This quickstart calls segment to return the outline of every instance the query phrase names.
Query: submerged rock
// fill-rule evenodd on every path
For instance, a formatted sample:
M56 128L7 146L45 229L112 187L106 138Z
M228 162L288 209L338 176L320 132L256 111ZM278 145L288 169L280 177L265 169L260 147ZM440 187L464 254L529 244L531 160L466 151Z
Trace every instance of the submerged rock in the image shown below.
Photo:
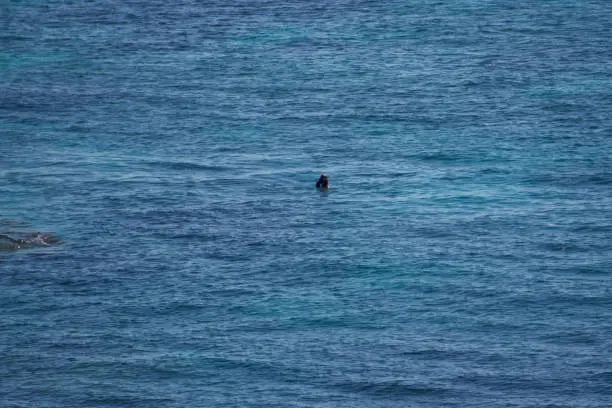
M44 234L39 232L26 234L15 234L1 233L0 231L0 251L8 251L29 248L47 246L55 244L59 242L58 238L48 234Z

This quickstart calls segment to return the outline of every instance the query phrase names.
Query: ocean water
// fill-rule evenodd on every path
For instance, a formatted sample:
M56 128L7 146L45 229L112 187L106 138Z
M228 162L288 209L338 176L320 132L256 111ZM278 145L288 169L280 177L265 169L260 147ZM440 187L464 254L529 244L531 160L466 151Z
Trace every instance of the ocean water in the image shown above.
M608 407L612 405L612 6L609 1L293 1L267 0L217 1L29 1L5 0L0 3L0 407ZM333 189L320 193L313 187L321 172L329 173Z

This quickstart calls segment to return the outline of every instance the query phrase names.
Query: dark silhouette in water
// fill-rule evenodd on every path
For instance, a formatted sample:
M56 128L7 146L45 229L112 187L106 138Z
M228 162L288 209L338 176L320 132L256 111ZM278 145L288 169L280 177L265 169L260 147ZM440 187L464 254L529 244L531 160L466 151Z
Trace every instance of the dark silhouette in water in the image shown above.
M321 189L327 189L331 187L329 184L329 178L326 174L322 173L316 184L316 188Z
M28 248L44 246L48 246L58 241L51 236L40 234L42 233L38 232L24 238L14 238L6 234L0 234L0 250L12 250L24 248Z

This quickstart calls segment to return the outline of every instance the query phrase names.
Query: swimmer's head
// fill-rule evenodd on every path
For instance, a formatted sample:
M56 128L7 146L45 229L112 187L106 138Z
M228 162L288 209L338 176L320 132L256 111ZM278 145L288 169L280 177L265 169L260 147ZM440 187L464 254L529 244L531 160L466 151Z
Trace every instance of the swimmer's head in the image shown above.
M316 184L316 187L319 188L327 188L329 185L329 177L324 172L320 177Z

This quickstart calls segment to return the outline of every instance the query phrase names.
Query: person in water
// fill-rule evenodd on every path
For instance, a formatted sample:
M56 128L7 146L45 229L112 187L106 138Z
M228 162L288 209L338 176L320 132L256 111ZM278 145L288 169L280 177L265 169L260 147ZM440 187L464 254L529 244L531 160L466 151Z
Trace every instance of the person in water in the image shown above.
M329 177L325 174L321 174L321 175L316 184L316 188L321 189L327 189L331 187L329 184Z

